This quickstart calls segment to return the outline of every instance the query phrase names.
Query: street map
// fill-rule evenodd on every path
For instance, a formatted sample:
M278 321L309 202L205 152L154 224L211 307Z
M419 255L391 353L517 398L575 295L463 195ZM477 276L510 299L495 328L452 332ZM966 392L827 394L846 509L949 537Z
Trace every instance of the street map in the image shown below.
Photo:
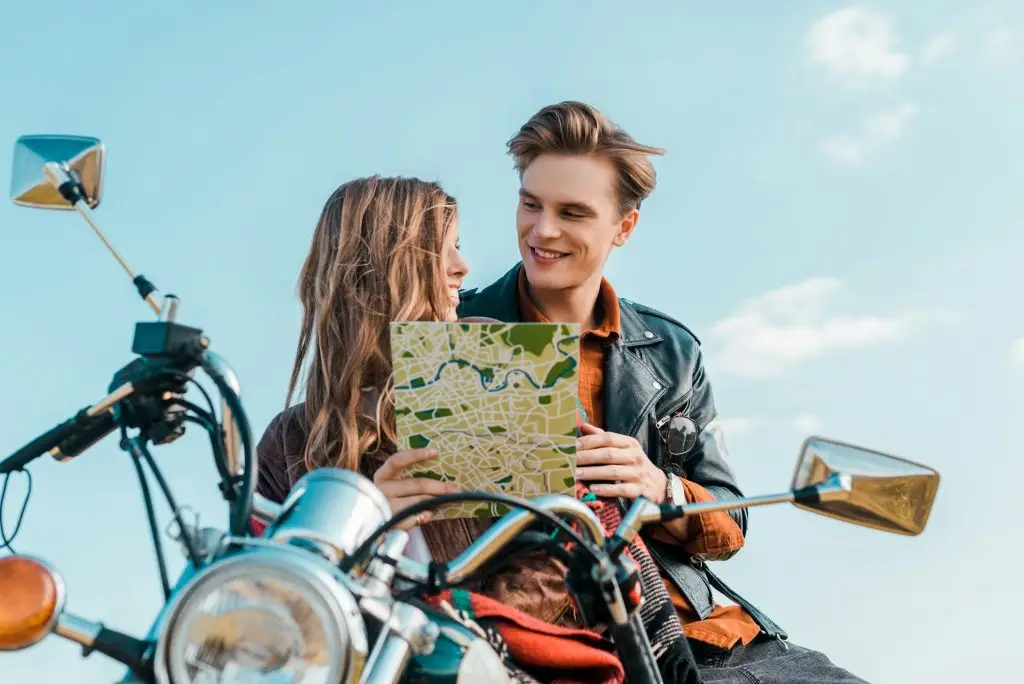
M497 492L528 498L544 494L575 494L575 454L579 351L579 326L574 324L393 322L390 326L396 409L396 427L399 449L434 447L440 456L424 468L416 464L405 475L455 482L461 491ZM509 509L496 503L470 502L437 508L435 519L500 516Z

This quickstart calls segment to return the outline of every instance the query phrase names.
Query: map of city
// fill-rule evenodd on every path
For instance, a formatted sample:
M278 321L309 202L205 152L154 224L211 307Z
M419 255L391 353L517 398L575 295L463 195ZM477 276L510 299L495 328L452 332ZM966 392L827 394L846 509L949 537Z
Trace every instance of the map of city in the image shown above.
M574 494L575 482L576 413L578 390L579 328L576 324L392 322L391 339L399 449L434 447L440 455L425 468L414 466L405 475L455 482L461 491L489 491L529 498L543 494ZM470 502L437 508L434 519L500 516L509 510L501 504Z

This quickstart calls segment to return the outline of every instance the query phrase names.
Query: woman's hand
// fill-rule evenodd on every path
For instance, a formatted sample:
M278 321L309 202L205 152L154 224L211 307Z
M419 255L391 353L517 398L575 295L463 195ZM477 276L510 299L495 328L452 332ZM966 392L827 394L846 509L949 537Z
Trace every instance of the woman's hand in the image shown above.
M375 473L373 479L374 483L387 499L394 515L408 507L435 496L457 492L456 485L427 478L406 478L401 474L409 466L436 458L438 454L437 450L428 448L396 452L387 459ZM429 521L432 517L432 511L426 511L400 523L398 529L408 530Z

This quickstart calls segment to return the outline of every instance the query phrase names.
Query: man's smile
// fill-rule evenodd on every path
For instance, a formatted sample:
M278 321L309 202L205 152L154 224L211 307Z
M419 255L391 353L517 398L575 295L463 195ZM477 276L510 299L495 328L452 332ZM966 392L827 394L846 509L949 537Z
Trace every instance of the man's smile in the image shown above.
M541 264L552 264L568 256L568 253L562 252L530 246L531 255L535 261Z

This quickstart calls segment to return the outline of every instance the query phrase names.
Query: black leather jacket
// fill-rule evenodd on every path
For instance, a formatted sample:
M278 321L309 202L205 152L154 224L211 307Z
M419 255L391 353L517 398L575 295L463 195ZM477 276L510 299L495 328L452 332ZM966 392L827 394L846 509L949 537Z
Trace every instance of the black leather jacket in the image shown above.
M707 428L716 415L711 387L704 370L699 340L682 324L657 311L620 298L621 335L605 356L605 430L635 437L655 465L703 486L719 498L743 496L726 459L726 450L719 431ZM663 543L644 535L656 563L703 619L714 609L713 587L746 609L767 635L785 639L787 634L764 614L725 585L706 565L706 559L693 556L677 545ZM481 290L462 291L459 317L485 316L504 321L519 321L518 278L519 263L496 282ZM678 436L670 434L676 416L696 427L696 440L679 454ZM745 509L730 513L745 534L748 523Z

